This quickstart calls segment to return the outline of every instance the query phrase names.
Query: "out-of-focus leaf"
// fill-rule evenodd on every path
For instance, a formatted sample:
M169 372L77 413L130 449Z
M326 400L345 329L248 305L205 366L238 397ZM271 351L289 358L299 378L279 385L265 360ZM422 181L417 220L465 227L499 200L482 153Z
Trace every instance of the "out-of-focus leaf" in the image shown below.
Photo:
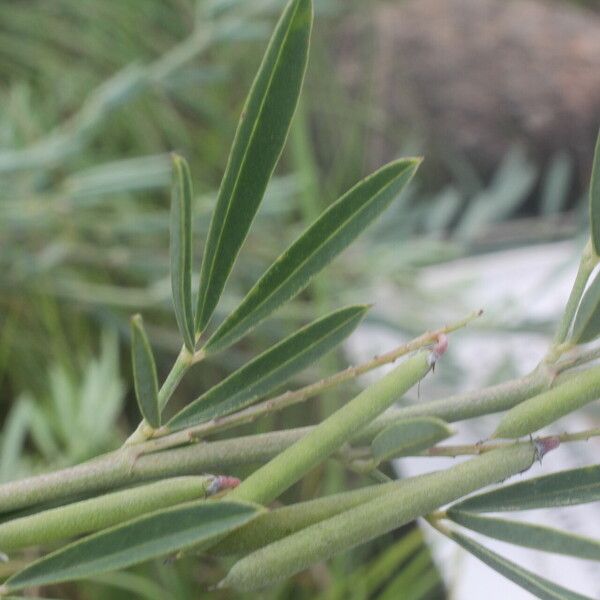
M562 210L568 200L573 168L572 162L569 156L562 152L554 157L544 177L541 195L541 206L542 214L547 215L557 214Z
M234 412L252 403L335 347L353 331L369 308L363 305L357 305L338 310L308 325L285 339L257 357L201 396L176 415L167 425L172 429L183 428Z
M455 505L453 509L468 512L493 512L514 511L563 506L568 506L592 502L600 500L600 464L571 470L567 470L501 487L486 493L473 496Z
M487 565L518 585L543 600L593 600L588 597L562 587L529 571L493 552L471 539L456 532L449 532L449 537Z
M143 326L142 316L138 314L131 318L132 364L136 397L140 411L145 420L154 428L160 427L161 419L158 395L158 386L156 368L152 351Z
M191 287L192 269L192 216L191 212L192 194L192 186L189 168L185 159L177 155L173 155L173 174L171 208L170 235L170 250L171 280L174 309L178 326L186 347L190 353L194 353L195 341L195 334Z
M444 421L431 417L424 417L411 419L401 420L387 427L373 439L371 446L374 459L378 462L385 461L395 457L405 456L420 452L429 448L438 442L451 436L454 432Z
M313 276L320 271L355 239L399 194L412 177L420 163L420 159L403 159L388 164L356 185L326 210L273 264L253 287L237 309L221 324L205 346L206 352L214 352L222 349L239 338L283 303L291 298L304 288Z
M260 204L266 187L282 150L297 103L306 67L312 21L312 0L290 0L277 25L244 107L232 147L212 219L202 263L196 323L196 331L203 331L214 311L237 256Z
M591 236L594 249L596 255L600 255L600 132L599 132L596 143L590 185L590 214Z
M14 479L20 474L21 460L26 437L29 429L35 408L32 400L28 395L23 395L18 398L11 408L6 419L2 432L0 447L1 451L0 458L0 482L5 482Z
M573 343L587 343L597 338L600 334L600 274L597 274L593 281L585 292L582 299L575 318L570 339Z
M26 567L8 579L3 587L10 593L32 586L46 585L80 579L106 572L121 569L172 553L197 544L211 540L232 531L250 521L261 510L257 506L244 503L201 501L194 501L144 516L77 541L46 556Z
M476 514L450 509L447 516L456 523L487 536L517 545L549 552L573 556L584 559L600 561L600 542L596 540L556 529L534 524L489 517L483 517Z
M511 215L527 198L536 182L537 176L536 170L528 160L522 147L517 146L508 153L496 173L490 186L483 190L472 199L457 228L455 235L464 240L472 239L485 228Z

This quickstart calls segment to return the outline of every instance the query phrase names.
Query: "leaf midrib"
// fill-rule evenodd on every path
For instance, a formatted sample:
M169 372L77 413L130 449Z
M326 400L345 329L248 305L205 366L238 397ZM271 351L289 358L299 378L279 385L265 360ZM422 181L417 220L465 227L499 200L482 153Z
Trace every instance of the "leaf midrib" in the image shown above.
M235 326L230 328L221 338L217 338L217 340L225 338L232 331L248 320L252 314L258 311L290 281L306 263L310 261L319 250L323 247L344 227L355 218L356 218L368 208L376 198L391 186L397 178L401 176L406 170L403 170L375 194L372 196L370 201L363 204L359 210L351 215L345 220L320 244L298 264L296 268L292 271L260 302L238 322ZM299 236L285 252L284 256L304 237L307 235L320 219L325 217L327 213L334 209L334 204L318 219L312 224L308 230ZM262 281L268 274L272 267L270 267L267 271L257 282L248 295L249 298L252 292L258 288ZM211 344L210 338L206 345L206 349L210 348Z
M290 32L300 6L301 2L297 3L278 51L275 62L264 93L261 99L258 114L252 127L247 146L239 166L230 196L230 200L227 205L227 207L215 246L211 260L210 269L207 273L207 287L205 291L202 307L198 315L199 320L203 317L216 261L218 254L218 250L221 246L224 232L226 225L233 203L233 199L236 195L240 179L248 158L248 150L253 144L258 124L262 117L265 103L270 91L275 74L279 69L281 55L289 37Z
M300 356L305 355L317 345L332 336L342 328L348 324L348 322L355 318L358 315L353 315L342 322L335 328L331 330L324 336L312 342L309 346L305 346L301 353L289 359L277 368L267 372L262 378L265 379L277 371L283 369ZM237 393L216 404L224 403L230 400L241 392L237 392ZM202 396L192 402L201 402ZM256 394L254 397L260 397L260 394ZM256 385L256 382L250 385ZM249 398L253 398L252 394Z

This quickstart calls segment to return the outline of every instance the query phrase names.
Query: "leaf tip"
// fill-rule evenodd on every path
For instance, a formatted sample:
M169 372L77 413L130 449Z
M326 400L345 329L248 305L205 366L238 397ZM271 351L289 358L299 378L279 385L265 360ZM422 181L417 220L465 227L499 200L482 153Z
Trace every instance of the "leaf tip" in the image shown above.
M141 314L139 313L135 313L137 314L132 315L130 319L130 322L133 327L135 327L139 328L143 326L143 319Z

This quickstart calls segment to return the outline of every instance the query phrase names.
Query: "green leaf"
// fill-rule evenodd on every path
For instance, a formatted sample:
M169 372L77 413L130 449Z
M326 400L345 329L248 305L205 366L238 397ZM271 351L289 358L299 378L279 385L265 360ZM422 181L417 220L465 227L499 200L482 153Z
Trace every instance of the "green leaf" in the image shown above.
M413 455L429 448L438 442L451 436L454 432L445 422L437 418L429 417L416 418L400 420L387 427L375 437L371 445L373 456L378 463L396 457Z
M567 555L590 560L600 561L600 545L599 541L549 527L533 524L496 518L484 517L471 513L456 510L451 508L448 512L448 517L457 523L472 530L493 538L517 545L554 553Z
M182 156L172 155L173 171L170 231L170 246L171 280L174 309L178 326L186 347L190 353L194 353L195 340L194 318L193 314L191 285L192 271L192 184L188 164Z
M335 347L354 330L369 308L363 305L355 305L336 311L306 326L288 337L257 357L201 396L176 415L167 425L172 429L180 429L237 411L253 403L259 398L273 389Z
M589 342L597 338L600 334L600 276L597 274L593 281L585 292L578 308L570 338L570 341L576 344L585 343Z
M591 236L594 249L596 255L600 255L600 132L599 132L596 143L590 185L590 212Z
M175 552L182 549L215 539L247 523L261 511L254 505L224 501L193 501L147 515L98 533L68 545L40 559L9 578L1 590L11 592L32 586L46 585L80 579L106 572L121 569Z
M326 210L273 264L253 287L239 306L219 327L204 347L206 352L215 352L222 349L239 338L283 303L291 298L304 288L313 276L320 271L355 239L398 195L411 178L421 161L417 159L403 159L388 164L356 185Z
M592 502L600 500L600 464L571 470L567 470L501 487L486 493L473 496L453 506L454 510L470 512L493 512L514 511L563 506L568 506Z
M456 532L449 532L447 536L460 545L484 563L521 587L543 600L594 600L588 597L569 590L522 568L518 565L493 552L471 539Z
M312 17L312 0L290 0L277 25L251 89L242 113L220 189L210 227L202 265L197 314L196 331L203 331L212 315L262 199L267 185L282 150L297 103L307 63Z
M140 411L145 420L154 428L160 427L161 419L158 396L158 386L155 362L149 342L144 329L142 317L138 314L132 317L131 322L132 360L135 393Z

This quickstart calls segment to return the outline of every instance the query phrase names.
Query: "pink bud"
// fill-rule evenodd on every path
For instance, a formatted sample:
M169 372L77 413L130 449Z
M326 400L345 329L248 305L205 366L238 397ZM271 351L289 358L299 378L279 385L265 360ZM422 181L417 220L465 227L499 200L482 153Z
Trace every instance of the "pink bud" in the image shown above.
M432 349L431 353L429 357L429 363L432 368L434 368L437 361L446 351L449 343L448 338L445 334L442 333L437 336L437 340L435 344Z
M225 476L220 476L215 476L209 485L207 489L207 495L213 495L218 493L224 490L232 489L236 487L240 484L240 479L235 477Z
M536 455L537 459L541 462L542 458L550 451L557 448L560 444L560 438L557 436L548 436L550 437L539 438L534 441L535 446L536 450Z

